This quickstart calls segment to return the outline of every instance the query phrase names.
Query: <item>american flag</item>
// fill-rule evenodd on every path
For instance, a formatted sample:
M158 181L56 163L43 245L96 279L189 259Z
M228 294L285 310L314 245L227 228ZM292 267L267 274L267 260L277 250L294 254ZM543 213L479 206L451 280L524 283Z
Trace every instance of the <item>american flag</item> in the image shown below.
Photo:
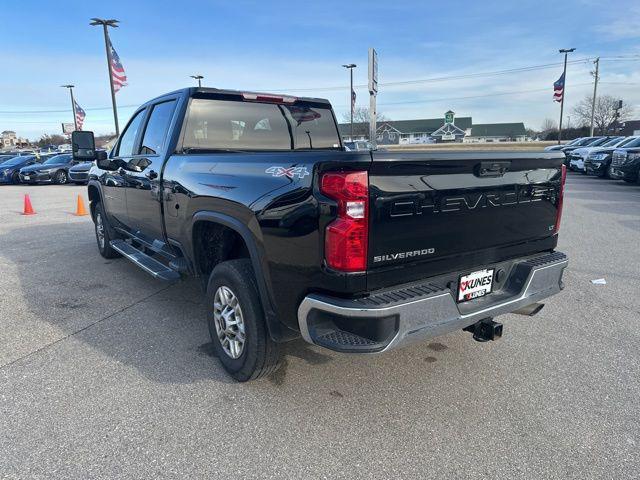
M110 70L113 83L114 91L118 92L122 87L127 85L127 79L126 74L124 68L121 63L118 56L109 38L109 46L111 59Z
M558 102L562 102L564 92L565 82L565 75L564 72L556 82L554 82L554 95L553 97L554 101Z
M354 110L355 110L356 100L356 93L353 89L351 92L351 109Z
M85 111L81 108L75 100L74 99L75 117L77 128L78 130L82 130L83 123L86 116L86 115Z

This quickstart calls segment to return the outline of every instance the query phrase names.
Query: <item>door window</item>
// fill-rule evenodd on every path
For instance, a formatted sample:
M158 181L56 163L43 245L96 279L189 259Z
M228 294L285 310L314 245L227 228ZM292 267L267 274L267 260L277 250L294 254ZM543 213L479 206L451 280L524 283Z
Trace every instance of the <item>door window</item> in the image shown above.
M116 154L116 156L130 156L134 154L135 141L142 122L144 110L142 110L136 114L130 122L121 137Z
M140 149L140 154L147 155L159 154L162 150L163 145L174 111L176 102L173 100L154 105L153 109L147 124Z

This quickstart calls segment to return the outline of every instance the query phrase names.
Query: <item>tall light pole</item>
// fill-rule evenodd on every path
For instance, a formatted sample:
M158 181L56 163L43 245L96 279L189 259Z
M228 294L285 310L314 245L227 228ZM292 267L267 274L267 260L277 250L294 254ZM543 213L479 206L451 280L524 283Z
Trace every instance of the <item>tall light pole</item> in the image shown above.
M77 120L76 116L75 103L73 92L74 85L68 84L64 85L61 85L61 88L68 88L70 93L72 109L72 113L73 117L74 125L76 132L78 129Z
M111 94L116 136L119 136L119 125L118 120L114 86L113 83L113 77L111 67L112 63L111 52L109 46L110 44L108 32L108 27L117 28L119 21L114 19L106 19L92 18L90 25L94 26L101 25L103 29L108 70Z
M590 136L594 136L594 119L596 99L598 82L599 78L599 62L600 60L598 56L594 62L595 64L595 68L594 77L594 88L592 102L591 116L590 127Z
M563 74L564 82L562 98L561 103L561 107L559 127L558 138L558 144L561 144L562 128L563 111L565 96L566 98L567 80L566 73L567 65L567 61L568 53L571 53L575 51L575 48L568 49L560 49L558 53L564 53L564 65Z
M350 105L350 140L353 141L353 123L354 105L354 101L353 94L354 96L353 85L353 69L358 66L355 64L344 64L343 67L349 70L350 74L350 93L349 97Z
M205 77L197 73L197 75L191 75L190 78L196 79L198 83L198 87L201 87L201 80Z

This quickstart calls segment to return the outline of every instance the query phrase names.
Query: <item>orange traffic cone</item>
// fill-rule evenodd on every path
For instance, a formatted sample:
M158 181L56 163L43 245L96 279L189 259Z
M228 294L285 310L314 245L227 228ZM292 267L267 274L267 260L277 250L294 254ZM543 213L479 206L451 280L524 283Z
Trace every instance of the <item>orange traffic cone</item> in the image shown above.
M84 203L81 195L77 195L77 206L75 215L78 216L84 216L88 215L87 211L85 209Z
M30 198L28 194L24 194L24 206L22 215L33 215L36 213L33 208L31 202Z

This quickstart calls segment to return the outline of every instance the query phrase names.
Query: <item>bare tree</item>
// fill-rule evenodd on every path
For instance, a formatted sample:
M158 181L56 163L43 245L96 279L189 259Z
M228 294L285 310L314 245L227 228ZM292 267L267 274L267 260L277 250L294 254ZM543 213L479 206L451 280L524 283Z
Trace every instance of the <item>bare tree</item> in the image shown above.
M66 143L68 141L64 136L57 134L43 134L40 138L36 143L38 147L44 147L50 145L60 145Z
M622 109L618 110L619 100L615 97L608 95L597 96L594 112L594 129L601 135L609 132L616 122L621 122L627 120L632 114L632 109L624 100ZM591 121L592 102L593 96L585 96L572 110L573 115L578 118L578 123L583 126L589 126Z
M369 109L366 107L356 107L354 110L353 120L354 124L353 129L354 136L358 136L363 135L368 136L369 132ZM390 119L380 112L376 112L376 122L390 121ZM350 123L350 112L346 112L342 117L343 123Z
M554 120L549 118L545 118L541 126L541 133L545 134L550 132L555 131L559 128L557 124Z

